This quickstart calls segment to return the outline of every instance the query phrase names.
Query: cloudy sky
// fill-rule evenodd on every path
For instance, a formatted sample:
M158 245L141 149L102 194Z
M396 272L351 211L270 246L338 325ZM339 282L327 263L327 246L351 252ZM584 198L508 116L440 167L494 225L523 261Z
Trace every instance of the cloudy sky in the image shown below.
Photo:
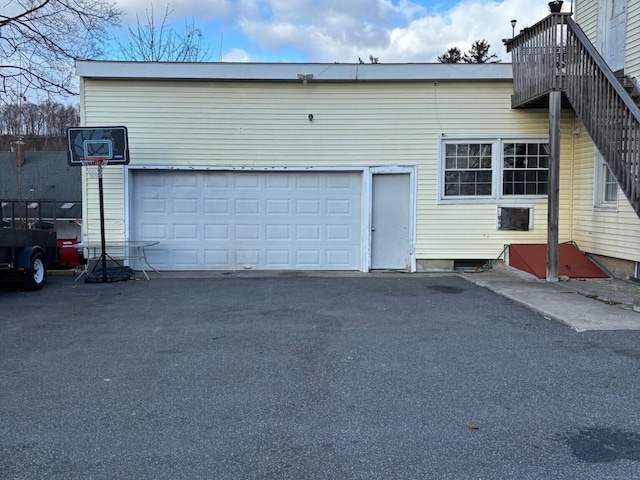
M383 63L410 62L433 62L450 47L458 46L464 53L475 40L486 39L491 45L491 53L495 53L504 61L509 61L501 40L512 35L511 20L517 19L516 30L532 25L548 15L547 0L272 0L116 0L124 14L125 26L119 34L126 40L127 25L136 26L136 14L143 24L152 5L156 21L161 20L169 3L171 27L178 32L183 32L187 21L202 30L204 44L208 46L212 61L245 62L330 62L355 63L359 57L368 62L371 54ZM565 1L564 10L570 11L570 2Z

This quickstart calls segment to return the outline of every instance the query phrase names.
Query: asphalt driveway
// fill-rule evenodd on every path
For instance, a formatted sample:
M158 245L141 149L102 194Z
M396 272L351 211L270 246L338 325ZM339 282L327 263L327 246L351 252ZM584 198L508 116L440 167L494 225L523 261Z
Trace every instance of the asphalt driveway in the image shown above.
M577 333L456 276L390 275L319 276L282 274L256 278L233 275L202 279L163 278L103 285L74 282L73 277L52 277L42 292L24 292L8 286L0 286L0 479L313 479L640 478L640 331Z

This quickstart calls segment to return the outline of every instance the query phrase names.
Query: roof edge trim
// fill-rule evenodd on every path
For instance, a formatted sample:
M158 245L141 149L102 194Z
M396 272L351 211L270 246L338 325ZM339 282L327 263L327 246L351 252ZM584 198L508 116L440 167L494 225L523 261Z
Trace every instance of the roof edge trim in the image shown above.
M297 63L182 63L99 61L76 60L76 75L85 78L133 79L221 80L232 81L291 81L300 82L361 81L415 81L438 80L512 80L512 67L510 63L469 64L419 63L395 64L337 64Z

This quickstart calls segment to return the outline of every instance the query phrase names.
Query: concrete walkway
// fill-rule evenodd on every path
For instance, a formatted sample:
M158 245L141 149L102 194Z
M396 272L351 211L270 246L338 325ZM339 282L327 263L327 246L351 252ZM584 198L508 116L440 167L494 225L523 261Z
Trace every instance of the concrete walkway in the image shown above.
M568 325L578 332L601 330L640 330L640 313L633 310L634 300L640 296L640 285L632 282L614 279L580 280L572 279L566 282L550 283L523 272L498 263L493 269L486 272L461 275L465 279L529 308L549 318Z

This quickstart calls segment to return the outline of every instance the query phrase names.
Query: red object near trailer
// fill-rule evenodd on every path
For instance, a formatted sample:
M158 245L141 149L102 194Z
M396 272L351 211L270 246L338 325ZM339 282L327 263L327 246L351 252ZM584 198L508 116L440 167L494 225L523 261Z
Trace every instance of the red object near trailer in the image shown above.
M57 244L59 252L59 265L62 267L77 267L79 264L79 251L75 246L78 242L77 238L57 238Z

